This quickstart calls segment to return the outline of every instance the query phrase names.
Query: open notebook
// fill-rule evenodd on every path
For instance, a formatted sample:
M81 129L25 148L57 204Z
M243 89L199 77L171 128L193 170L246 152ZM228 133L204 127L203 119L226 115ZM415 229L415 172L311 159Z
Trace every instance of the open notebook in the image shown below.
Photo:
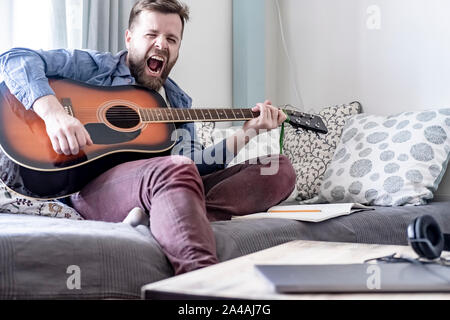
M374 208L355 203L342 203L338 204L328 204L306 205L283 205L272 207L266 212L232 218L233 220L242 219L258 219L265 218L288 219L310 222L319 222L345 215L347 215L362 211L370 210L374 210Z

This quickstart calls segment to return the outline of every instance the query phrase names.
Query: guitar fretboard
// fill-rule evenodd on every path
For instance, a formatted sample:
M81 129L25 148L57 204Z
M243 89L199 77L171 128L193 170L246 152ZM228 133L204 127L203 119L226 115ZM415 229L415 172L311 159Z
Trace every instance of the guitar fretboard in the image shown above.
M179 108L165 109L140 109L140 116L144 122L160 123L169 122L210 122L233 121L246 121L258 117L258 113L254 113L251 109L177 109Z

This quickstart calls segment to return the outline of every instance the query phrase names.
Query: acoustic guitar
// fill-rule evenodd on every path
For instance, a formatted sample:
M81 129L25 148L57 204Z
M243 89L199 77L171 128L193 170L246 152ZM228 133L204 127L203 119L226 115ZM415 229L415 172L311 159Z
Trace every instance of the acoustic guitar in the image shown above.
M83 149L79 154L70 156L60 155L55 152L46 131L45 123L34 111L26 109L10 92L4 83L0 83L0 144L2 153L0 157L0 179L12 190L24 196L39 199L56 199L66 197L79 191L88 183L104 172L121 163L157 156L168 155L178 139L173 139L177 123L235 121L246 121L259 116L250 109L191 109L167 108L165 101L158 93L138 86L97 87L65 79L50 79L49 83L68 114L78 119L85 127L93 140L94 144ZM292 126L325 134L327 129L320 117L287 110Z

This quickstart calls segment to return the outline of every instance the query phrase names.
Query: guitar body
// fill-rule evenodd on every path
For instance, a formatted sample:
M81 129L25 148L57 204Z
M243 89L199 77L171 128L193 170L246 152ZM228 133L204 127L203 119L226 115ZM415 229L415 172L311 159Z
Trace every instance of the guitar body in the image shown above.
M1 180L12 190L28 197L43 199L61 198L80 191L85 185L107 170L121 163L150 157L168 152L175 144L172 135L176 129L174 123L147 123L142 121L139 110L166 108L165 102L158 93L136 86L106 87L96 87L67 80L52 80L50 85L68 113L74 116L86 127L95 145L86 147L76 156L59 155L54 151L43 121L34 111L28 111L9 91L4 83L0 84L0 142L2 154L0 160Z

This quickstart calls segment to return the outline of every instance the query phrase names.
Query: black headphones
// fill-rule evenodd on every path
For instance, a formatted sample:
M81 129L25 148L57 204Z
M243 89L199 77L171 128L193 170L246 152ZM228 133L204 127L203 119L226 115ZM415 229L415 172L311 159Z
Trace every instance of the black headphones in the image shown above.
M438 259L441 255L442 251L450 251L450 234L443 234L438 224L434 218L428 215L424 215L415 219L414 222L409 225L407 231L408 239L409 243L416 253L421 257L430 260Z

